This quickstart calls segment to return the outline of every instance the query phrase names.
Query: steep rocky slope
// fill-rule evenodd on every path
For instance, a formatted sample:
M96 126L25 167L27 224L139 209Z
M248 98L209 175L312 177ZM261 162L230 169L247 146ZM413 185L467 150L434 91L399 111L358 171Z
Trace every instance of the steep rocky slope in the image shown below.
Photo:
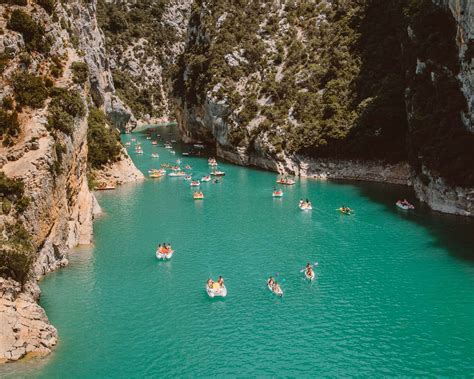
M219 155L240 164L252 164L284 173L310 175L324 173L333 178L375 179L413 184L419 197L436 210L466 215L474 215L474 167L471 154L474 144L472 113L472 4L468 1L397 0L382 2L368 0L363 2L276 1L271 3L215 1L197 1L191 16L185 53L181 55L173 85L177 103L178 122L186 141L203 140L216 145ZM392 180L390 175L365 174L364 166L370 167L376 164L384 172L395 170L397 179Z
M88 132L91 122L91 112L106 112L117 124L124 123L131 115L116 97L103 46L103 37L97 26L95 2L85 2L77 0L48 7L55 2L12 2L0 5L0 26L2 30L0 41L2 70L0 96L2 103L0 122L2 141L0 149L2 212L0 219L1 236L0 273L4 279L0 280L0 361L16 360L27 354L47 354L57 342L57 331L50 325L44 312L36 303L40 292L35 280L67 263L67 250L79 244L90 244L92 235L92 220L100 209L88 185L91 162ZM142 178L125 153L111 161L107 167L111 170L126 167L129 173L122 173L126 180L136 180ZM113 140L112 128L103 126L101 133Z
M133 0L99 0L98 19L106 37L106 49L111 65L112 73L118 96L130 106L140 123L156 123L162 121L168 121L173 112L169 99L169 84L170 70L176 59L183 49L192 0L161 0L157 1L141 0L137 1Z

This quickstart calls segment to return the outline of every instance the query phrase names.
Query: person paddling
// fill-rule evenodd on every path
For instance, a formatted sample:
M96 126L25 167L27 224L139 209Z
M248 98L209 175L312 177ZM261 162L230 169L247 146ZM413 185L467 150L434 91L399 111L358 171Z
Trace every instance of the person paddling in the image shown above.
M272 276L271 275L267 281L267 285L271 287L269 288L273 288L274 280Z

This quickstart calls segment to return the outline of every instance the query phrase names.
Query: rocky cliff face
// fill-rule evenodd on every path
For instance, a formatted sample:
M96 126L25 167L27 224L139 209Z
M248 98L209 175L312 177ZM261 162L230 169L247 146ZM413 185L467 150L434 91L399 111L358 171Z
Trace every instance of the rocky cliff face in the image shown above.
M176 58L183 51L187 24L189 18L192 0L170 0L153 3L145 1L133 1L99 0L99 20L106 37L106 49L113 77L117 87L117 93L122 100L129 104L140 124L149 124L169 121L172 109L169 99L169 86L168 82L171 68Z
M474 2L467 0L439 0L435 2L440 5L448 7L452 14L456 22L456 39L459 49L459 58L461 66L458 77L462 85L462 91L467 101L467 111L463 120L465 125L470 131L474 133L474 72L473 68L474 64L473 60L474 56Z
M3 213L0 217L2 231L9 224L22 225L29 234L34 251L32 269L23 285L12 279L0 279L0 362L16 360L27 354L48 354L57 341L57 331L49 323L44 312L36 303L40 293L36 280L47 273L67 264L67 251L76 245L91 243L93 218L101 210L88 185L88 110L94 103L101 108L120 126L128 122L131 114L115 95L104 47L103 36L97 26L95 1L85 2L77 0L58 4L52 13L31 2L26 6L0 5L0 22L3 32L0 36L0 53L8 52L8 59L4 63L0 93L4 106L11 97L15 99L20 129L10 142L5 145L7 134L2 130L4 146L0 147L0 169L7 177L20 179L24 186L24 198L29 199L30 206L20 212L17 208L10 210L4 207L8 199L3 198ZM22 11L21 16L45 34L45 40L50 45L47 53L28 47L28 31L16 32L6 25L14 11ZM38 83L44 82L51 88L52 98L46 96L43 104L33 102L49 92L40 84L36 97L20 107L21 96L26 97L28 92L20 94L16 78L28 74ZM106 167L104 171L120 172L122 182L143 178L125 153L121 160ZM76 80L81 61L86 63L89 80ZM3 238L12 238L3 233Z
M178 123L185 141L205 141L216 146L219 155L239 164L259 166L282 173L309 175L324 173L329 177L388 181L413 185L419 198L437 211L474 216L474 169L470 152L474 147L472 116L473 93L472 88L473 41L472 36L473 3L466 1L438 1L420 0L413 2L390 2L382 4L374 1L357 4L348 3L290 4L279 2L259 5L244 1L250 13L244 17L232 2L200 2L191 15L185 52L178 61L180 69L174 80Z

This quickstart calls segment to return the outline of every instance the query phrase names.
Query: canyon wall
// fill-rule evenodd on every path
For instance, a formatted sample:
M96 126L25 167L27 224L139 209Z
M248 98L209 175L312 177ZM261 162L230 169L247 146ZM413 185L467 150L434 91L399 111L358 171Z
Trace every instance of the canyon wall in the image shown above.
M323 3L301 4L276 1L270 4L248 3L249 13L241 14L240 7L230 2L202 2L194 8L190 20L185 51L178 61L179 65L173 84L179 128L185 142L204 141L216 147L218 155L238 164L258 166L284 174L321 175L331 178L376 180L412 185L419 199L438 211L469 216L474 216L474 168L471 151L474 147L472 106L473 102L473 39L472 32L473 4L463 0L437 1L420 0L415 2L395 1L382 4L371 0L361 4Z
M22 211L14 207L0 216L0 222L3 230L12 224L25 229L31 242L33 265L25 280L6 278L0 280L0 362L16 360L26 355L43 355L49 353L58 340L57 331L49 322L45 313L37 303L40 293L37 280L47 273L67 264L68 250L80 244L90 244L92 240L92 225L94 217L101 210L88 184L88 115L91 107L96 106L103 110L118 127L125 125L132 117L130 111L115 95L104 47L103 35L97 25L95 0L87 3L78 0L56 5L53 15L32 1L25 6L0 5L2 34L0 40L2 54L8 53L8 59L2 73L0 100L15 98L19 125L19 130L10 143L5 142L0 148L0 170L11 180L19 179L24 187L23 194L29 205ZM12 30L7 23L17 9L32 17L32 24L44 31L44 41L49 45L46 53L28 46L28 37ZM35 82L45 82L39 89L51 88L52 97L45 96L44 104L21 105L16 81L23 75L31 75ZM143 179L124 150L120 159L104 168L102 174L121 172L121 182ZM67 112L72 106L80 110L70 118L60 112L53 114L53 104ZM89 79L80 83L76 78L76 67L85 67ZM66 117L65 129L56 129L51 125L63 125L60 118L54 122L52 116ZM13 241L13 237L3 234L2 248ZM55 96L63 102L56 105ZM3 205L10 201L3 197ZM69 100L68 107L62 105ZM8 249L1 254L8 254Z

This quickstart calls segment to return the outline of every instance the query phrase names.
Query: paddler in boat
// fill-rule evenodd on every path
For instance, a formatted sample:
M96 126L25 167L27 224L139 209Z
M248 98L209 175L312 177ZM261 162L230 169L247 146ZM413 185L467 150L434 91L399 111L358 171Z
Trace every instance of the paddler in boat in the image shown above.
M223 280L222 276L219 276L217 283L219 284L222 289L224 286L224 278Z
M275 282L272 276L271 275L267 281L267 285L271 287L269 288L273 288L274 282Z
M280 292L281 290L280 286L279 286L278 282L275 281L273 285L273 287L272 287L274 292Z
M313 272L312 266L308 264L306 268L306 274L310 277L312 276Z
M213 286L213 280L210 278L208 278L207 282L207 286L210 288L214 287Z

